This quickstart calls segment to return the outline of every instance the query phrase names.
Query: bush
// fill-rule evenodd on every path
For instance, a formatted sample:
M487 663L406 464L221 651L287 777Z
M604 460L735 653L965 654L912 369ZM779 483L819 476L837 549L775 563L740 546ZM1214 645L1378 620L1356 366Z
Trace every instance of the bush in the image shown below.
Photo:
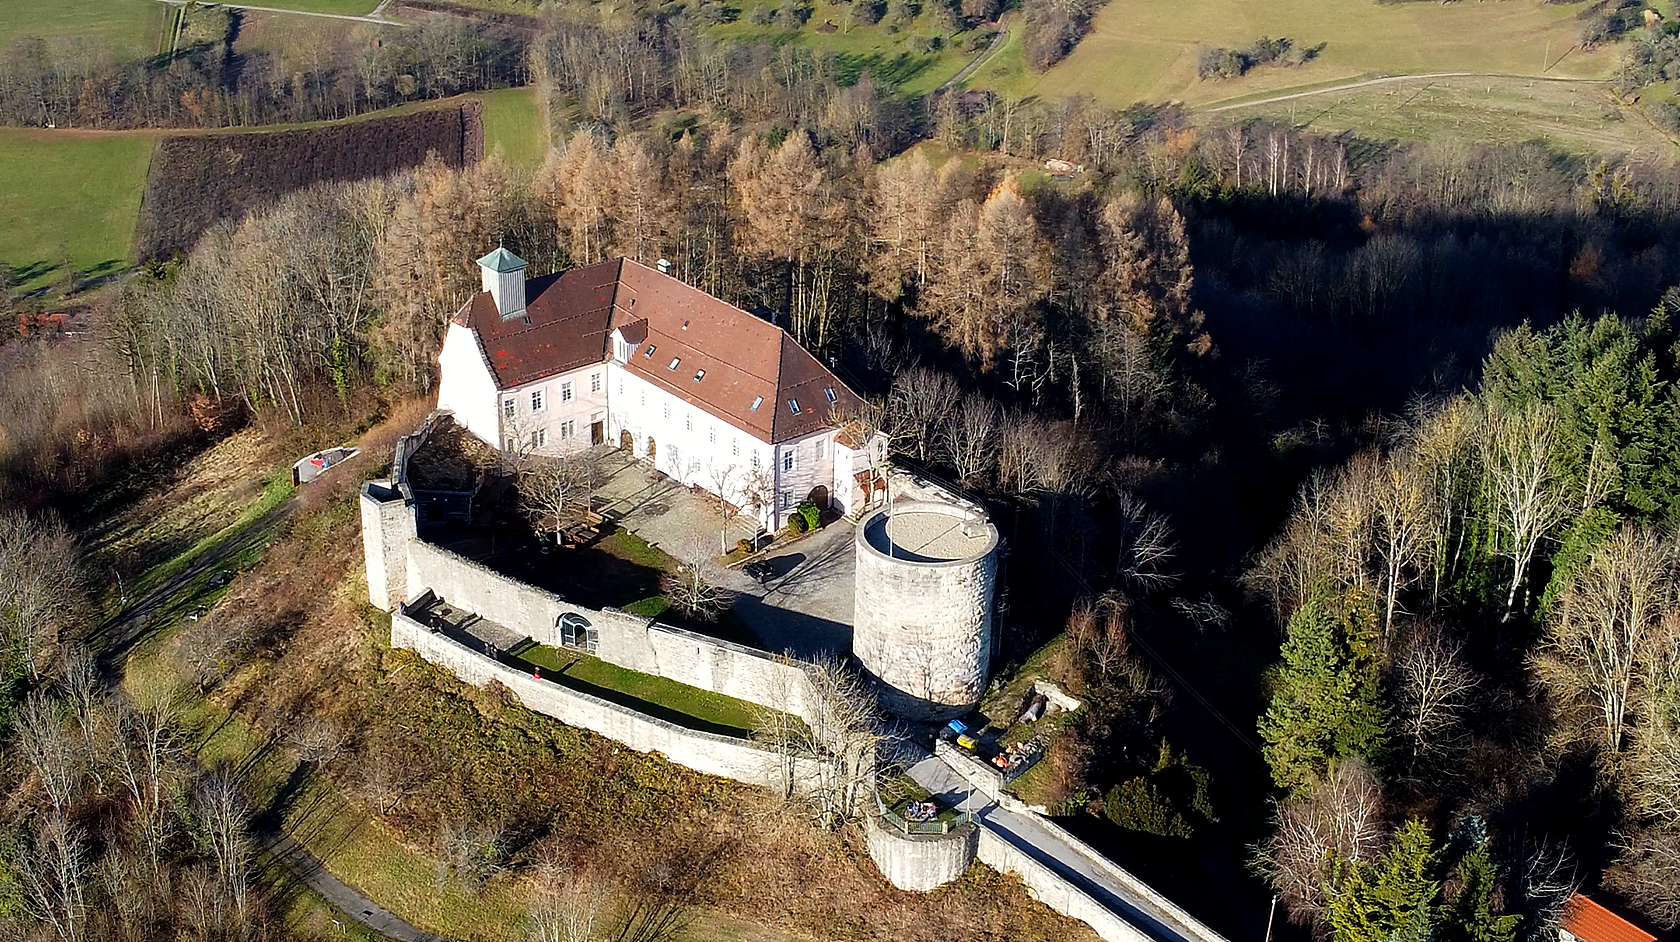
M744 538L739 540L736 545L737 550L743 554L750 554L756 549L754 541Z
M810 527L809 523L805 517L800 513L797 512L789 517L787 528L792 534L801 534L806 532Z
M1647 102L1647 107L1652 121L1659 128L1669 134L1680 134L1680 106L1672 102L1659 100Z
M1200 79L1237 77L1258 66L1273 64L1292 66L1302 64L1316 57L1324 47L1323 43L1313 46L1302 46L1285 37L1274 40L1263 36L1245 49L1238 50L1215 47L1200 47L1197 54L1197 71Z
M750 22L754 25L761 26L770 26L775 20L777 11L770 8L761 6L754 9L749 18Z
M1171 808L1158 791L1147 779L1138 776L1112 788L1105 797L1104 812L1111 821L1122 828L1169 837L1189 838L1193 831L1182 815Z
M807 500L800 503L796 509L796 516L804 522L803 530L814 530L819 528L821 524L819 507L812 501Z

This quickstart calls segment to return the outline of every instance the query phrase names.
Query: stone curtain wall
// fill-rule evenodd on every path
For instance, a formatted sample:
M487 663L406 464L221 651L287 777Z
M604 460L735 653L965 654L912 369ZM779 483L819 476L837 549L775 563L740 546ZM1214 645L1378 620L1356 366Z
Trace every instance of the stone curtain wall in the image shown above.
M1052 909L1085 922L1101 937L1109 942L1154 942L1149 937L1114 913L1089 894L1074 885L991 829L982 826L978 844L978 859L1000 873L1019 875L1032 897Z
M406 486L385 481L365 482L359 499L366 573L370 603L385 611L392 611L407 598L406 586L407 546L416 535L414 510Z
M572 726L588 729L645 753L658 753L670 761L709 774L772 789L781 788L780 759L775 753L742 739L688 729L532 676L494 661L439 633L434 633L399 611L392 616L392 646L408 649L476 687L495 681L504 685L526 708ZM818 780L816 765L809 760L796 760L795 782L808 783Z
M566 612L585 616L598 631L598 658L613 664L796 715L810 722L813 693L807 675L799 664L785 662L761 651L687 631L651 623L648 619L614 610L598 610L572 604L557 595L503 575L441 547L414 538L408 545L407 583L411 596L428 588L451 605L474 613L545 644L559 645L557 619Z

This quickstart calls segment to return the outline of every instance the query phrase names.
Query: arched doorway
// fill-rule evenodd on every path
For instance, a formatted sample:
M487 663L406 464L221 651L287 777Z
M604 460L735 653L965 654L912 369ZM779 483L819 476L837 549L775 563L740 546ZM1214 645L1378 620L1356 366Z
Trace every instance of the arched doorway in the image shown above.
M649 462L657 466L657 444L655 439L650 435L647 440L646 457Z
M633 456L634 452L634 439L630 431L626 430L621 430L619 445L620 450Z

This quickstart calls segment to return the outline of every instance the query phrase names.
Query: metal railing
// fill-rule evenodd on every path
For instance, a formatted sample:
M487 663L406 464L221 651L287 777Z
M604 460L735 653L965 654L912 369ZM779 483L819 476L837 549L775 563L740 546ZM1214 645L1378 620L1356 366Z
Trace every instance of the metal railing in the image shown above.
M875 799L880 817L895 829L907 834L941 835L950 833L970 823L972 816L968 811L957 811L947 818L944 808L935 818L924 821L912 821L899 812L888 806L877 792Z

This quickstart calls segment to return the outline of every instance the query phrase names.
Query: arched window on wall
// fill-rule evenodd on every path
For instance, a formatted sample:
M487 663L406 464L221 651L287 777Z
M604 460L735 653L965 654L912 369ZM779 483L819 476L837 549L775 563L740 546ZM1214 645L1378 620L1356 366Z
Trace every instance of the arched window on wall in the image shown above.
M560 646L592 654L596 653L598 645L598 631L583 615L568 612L561 615L557 620L559 631Z

